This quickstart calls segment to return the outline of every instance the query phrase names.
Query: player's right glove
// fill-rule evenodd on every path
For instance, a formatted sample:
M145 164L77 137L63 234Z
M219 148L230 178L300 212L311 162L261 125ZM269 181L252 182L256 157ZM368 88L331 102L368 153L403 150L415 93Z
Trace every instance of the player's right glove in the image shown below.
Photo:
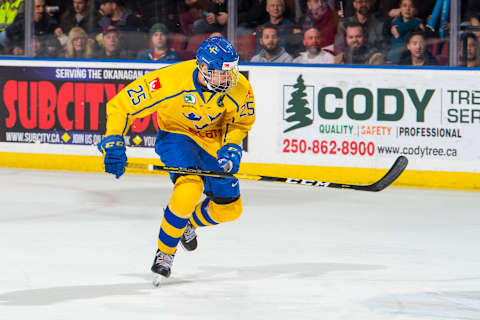
M117 179L122 176L125 171L125 167L127 159L125 145L123 137L119 135L112 135L104 137L97 146L100 152L102 152L104 155L105 172L110 173L115 175Z

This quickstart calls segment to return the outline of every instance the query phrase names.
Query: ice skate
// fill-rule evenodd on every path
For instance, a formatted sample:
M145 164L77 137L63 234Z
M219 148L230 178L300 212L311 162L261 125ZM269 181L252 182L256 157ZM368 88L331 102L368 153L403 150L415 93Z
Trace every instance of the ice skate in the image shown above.
M192 251L196 249L198 244L197 241L197 236L195 230L196 229L189 221L187 225L187 226L181 238L181 243L184 249L188 251Z
M153 272L157 274L161 275L166 278L170 277L172 263L173 265L174 254L170 255L164 253L157 249L151 270Z

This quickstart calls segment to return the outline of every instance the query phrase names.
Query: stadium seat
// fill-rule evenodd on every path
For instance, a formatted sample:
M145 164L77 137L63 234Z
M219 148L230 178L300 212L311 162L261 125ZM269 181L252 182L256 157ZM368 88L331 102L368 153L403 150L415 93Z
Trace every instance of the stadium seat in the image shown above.
M237 36L237 41L236 48L240 58L240 61L249 61L252 56L253 56L255 45L255 35L253 34L242 34Z
M169 39L170 47L174 49L177 53L183 52L185 49L187 41L187 37L183 34L179 33L170 33L169 35Z
M202 9L207 10L209 5L209 0L199 0L198 3Z
M195 54L197 49L204 40L208 38L208 34L197 34L192 36L189 39L185 50L179 55L180 59L186 60L195 58Z
M444 40L438 39L429 39L429 43L430 42L427 46L427 48L432 54L436 59L440 65L444 66L448 66L449 64L449 42Z

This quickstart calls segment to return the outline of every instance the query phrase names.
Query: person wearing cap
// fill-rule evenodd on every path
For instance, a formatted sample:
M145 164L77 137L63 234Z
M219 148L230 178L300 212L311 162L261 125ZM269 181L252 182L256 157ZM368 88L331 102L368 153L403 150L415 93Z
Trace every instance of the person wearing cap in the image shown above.
M102 42L103 46L101 50L96 54L95 58L100 59L129 59L127 52L121 48L120 43L120 33L118 29L114 26L111 25L104 28L102 34Z
M158 23L152 26L149 33L151 42L152 48L142 51L137 55L137 59L142 60L178 60L178 55L174 49L168 47L168 29L164 24Z

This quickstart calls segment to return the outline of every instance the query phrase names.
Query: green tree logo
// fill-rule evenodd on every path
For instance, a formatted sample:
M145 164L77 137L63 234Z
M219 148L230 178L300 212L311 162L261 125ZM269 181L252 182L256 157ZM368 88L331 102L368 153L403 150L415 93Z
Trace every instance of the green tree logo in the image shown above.
M285 130L284 129L284 133L300 128L313 124L311 123L314 121L307 116L311 113L311 110L305 106L309 104L308 100L304 99L307 95L305 91L306 87L302 75L297 78L297 83L293 86L296 90L292 92L291 97L287 104L291 106L285 110L287 114L294 113L284 120L290 123L291 122L298 122L290 127Z

